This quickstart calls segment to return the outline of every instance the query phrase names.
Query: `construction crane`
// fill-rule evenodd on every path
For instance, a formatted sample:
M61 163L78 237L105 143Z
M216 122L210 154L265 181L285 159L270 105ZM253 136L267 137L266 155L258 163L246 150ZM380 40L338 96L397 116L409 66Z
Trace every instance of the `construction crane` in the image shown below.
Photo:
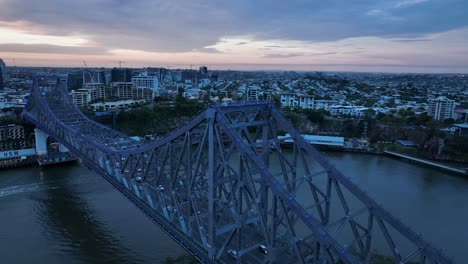
M122 64L123 64L127 63L123 61L118 61L119 67L120 68L122 68Z
M87 70L88 66L85 60L83 60L83 65L84 63L85 71L83 73L83 81L84 85L86 82L86 78L85 77L87 76L85 76L87 73L91 81L91 83L95 83L94 76L92 73Z

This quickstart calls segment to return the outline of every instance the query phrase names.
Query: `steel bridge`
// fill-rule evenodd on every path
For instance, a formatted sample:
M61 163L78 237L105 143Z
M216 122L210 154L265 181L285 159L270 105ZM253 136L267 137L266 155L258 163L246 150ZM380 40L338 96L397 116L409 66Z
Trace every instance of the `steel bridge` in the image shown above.
M148 142L140 142L87 118L73 103L65 87L59 82L55 85L42 87L37 79L33 85L24 117L72 151L90 169L103 177L147 215L181 246L202 263L375 263L375 252L389 256L397 263L454 263L386 210L333 166L327 158L304 140L282 113L270 103L220 105L212 106L183 126L160 139ZM292 149L282 149L277 133L289 133L294 141Z

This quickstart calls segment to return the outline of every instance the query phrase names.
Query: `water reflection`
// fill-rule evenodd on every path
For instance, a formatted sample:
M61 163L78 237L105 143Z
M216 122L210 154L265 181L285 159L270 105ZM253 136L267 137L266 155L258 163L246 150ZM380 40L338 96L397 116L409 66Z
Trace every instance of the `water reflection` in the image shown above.
M0 263L80 263L158 263L165 259L171 264L184 251L98 175L92 175L86 168L77 166L46 169L42 171L38 168L27 168L0 171L0 254ZM468 179L450 175L439 171L387 157L344 153L327 153L333 163L348 176L386 208L400 218L437 247L447 248L447 255L454 256L457 263L465 263L468 240L468 229L466 225L468 218Z
M79 262L86 263L143 263L142 259L138 258L132 250L122 244L119 238L112 235L112 231L107 229L104 224L98 221L94 211L89 206L74 189L70 178L63 178L62 180L50 182L56 188L48 188L46 192L40 193L36 196L38 220L45 231L51 246L55 246L64 255L74 255Z

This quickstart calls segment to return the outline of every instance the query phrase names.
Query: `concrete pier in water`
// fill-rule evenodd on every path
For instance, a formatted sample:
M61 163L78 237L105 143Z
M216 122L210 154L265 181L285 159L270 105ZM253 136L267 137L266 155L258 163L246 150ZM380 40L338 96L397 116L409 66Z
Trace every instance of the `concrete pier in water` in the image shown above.
M404 154L391 151L384 151L384 153L388 155L405 159L411 161L429 166L440 169L445 171L454 173L466 176L468 176L468 171L465 169L452 167L428 160L423 159L414 157Z

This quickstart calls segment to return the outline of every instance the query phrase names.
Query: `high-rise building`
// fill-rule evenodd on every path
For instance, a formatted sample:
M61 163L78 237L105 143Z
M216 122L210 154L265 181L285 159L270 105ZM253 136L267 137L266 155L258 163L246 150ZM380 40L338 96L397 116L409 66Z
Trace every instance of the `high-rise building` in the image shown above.
M208 68L206 66L202 66L199 68L199 72L197 78L197 83L196 81L197 85L198 85L198 83L202 80L208 79L207 80L210 78L208 72Z
M6 77L6 65L2 59L0 59L0 90L3 90L5 85Z
M443 120L451 118L454 118L455 101L447 98L448 97L443 96L439 96L439 97L431 99L429 99L429 109L428 114L436 120Z
M106 86L102 83L87 83L89 84L85 84L84 87L85 89L89 89L92 91L91 96L91 101L94 101L99 99L103 99L103 100L107 99L106 93L106 89L110 89L111 88Z
M182 81L185 82L194 82L197 77L197 73L196 70L183 70L182 73Z
M111 82L131 82L132 75L132 71L131 69L117 68L113 68L111 71Z
M132 99L133 97L133 89L134 87L132 83L130 82L113 82L112 84L111 82L112 97L123 99Z
M94 90L95 89L91 89L83 88L81 89L77 89L72 91L72 93L71 93L74 104L75 104L80 107L86 107L91 102L93 98L92 97Z
M98 78L97 82L100 83L106 84L106 72L104 68L101 68L101 69L98 74Z
M79 89L83 87L83 75L78 73L71 73L69 74L68 75L68 87L70 90L74 90Z
M208 68L206 66L202 66L200 67L199 68L199 73L202 74L208 74Z

